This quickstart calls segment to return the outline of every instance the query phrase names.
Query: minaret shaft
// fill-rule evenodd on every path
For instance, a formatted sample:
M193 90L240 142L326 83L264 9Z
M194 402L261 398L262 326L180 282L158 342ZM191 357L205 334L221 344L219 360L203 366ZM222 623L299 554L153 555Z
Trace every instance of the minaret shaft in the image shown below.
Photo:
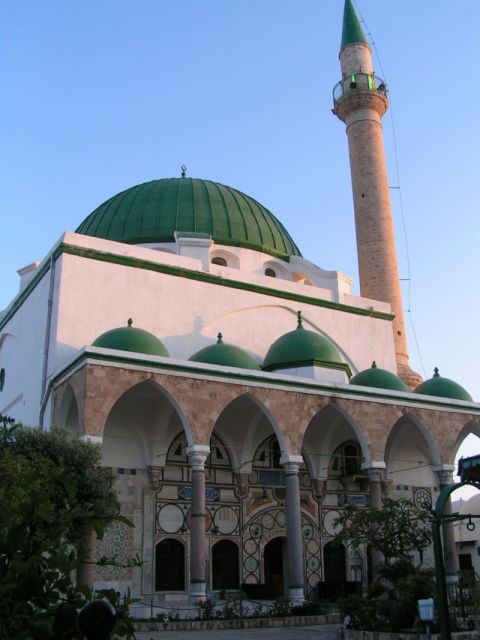
M409 368L400 282L387 170L384 149L381 119L388 107L385 84L374 73L371 50L357 17L351 0L346 0L340 57L342 77L334 92L335 114L345 123L349 149L355 218L361 296L390 303L394 316L393 325L394 341L398 374L413 389L422 379Z
M395 315L393 323L396 355L398 364L408 364L408 359L396 248L389 191L387 171L385 160L380 117L376 109L371 106L356 109L346 117L355 217L359 271L361 295L371 299L389 302Z

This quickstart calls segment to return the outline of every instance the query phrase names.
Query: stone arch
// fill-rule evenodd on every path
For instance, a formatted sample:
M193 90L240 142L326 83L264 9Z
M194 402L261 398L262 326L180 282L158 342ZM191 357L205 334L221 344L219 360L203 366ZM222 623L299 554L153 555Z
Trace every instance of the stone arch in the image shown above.
M69 434L73 436L80 436L82 431L79 408L80 406L77 396L74 389L70 383L67 383L63 389L62 395L58 403L55 413L55 422L57 426L66 428Z
M480 439L480 422L471 418L467 423L465 423L458 433L453 450L452 450L450 459L445 462L448 464L453 464L458 454L460 448L464 442L467 437L472 436L476 436ZM480 441L478 444L480 445Z
M330 460L334 451L345 442L354 441L358 443L361 451L361 466L368 469L371 465L371 455L365 435L355 419L344 409L336 404L330 403L315 414L310 420L303 439L303 456L313 478L319 479L328 477Z
M385 446L386 480L390 483L392 496L396 498L416 498L413 494L415 487L431 488L436 487L438 483L434 471L442 465L441 453L434 437L418 417L408 411L398 419L389 432Z
M5 341L9 338L13 340L17 340L16 339L15 335L9 332L4 332L0 334L0 349L2 348Z
M215 432L222 440L229 451L232 467L247 473L251 466L256 448L264 438L273 433L278 440L282 453L289 454L288 448L284 435L272 413L263 401L253 393L247 392L238 395L229 401L218 414L212 428L212 436Z
M133 385L121 394L112 405L103 425L103 452L105 465L123 468L143 468L151 466L164 466L169 444L179 431L184 430L188 444L192 441L191 433L185 416L176 401L166 389L150 378Z

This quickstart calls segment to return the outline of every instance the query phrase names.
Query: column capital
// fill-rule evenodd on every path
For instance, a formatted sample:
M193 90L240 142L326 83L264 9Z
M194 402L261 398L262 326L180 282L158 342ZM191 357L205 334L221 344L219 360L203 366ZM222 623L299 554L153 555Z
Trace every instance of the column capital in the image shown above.
M192 469L197 470L203 471L205 462L207 458L210 453L210 447L207 445L191 445L186 448L186 453L189 458Z
M448 485L453 483L453 476L455 469L455 465L449 465L435 465L433 470L437 477L439 482L440 486Z
M103 444L103 436L93 435L88 434L84 434L79 437L80 441L85 442L89 442L94 444L101 445Z
M386 469L386 462L382 460L371 460L369 464L364 467L368 470L382 470Z
M292 455L286 454L281 456L280 460L280 464L283 466L285 471L291 473L298 473L300 465L303 463L303 457L300 455Z

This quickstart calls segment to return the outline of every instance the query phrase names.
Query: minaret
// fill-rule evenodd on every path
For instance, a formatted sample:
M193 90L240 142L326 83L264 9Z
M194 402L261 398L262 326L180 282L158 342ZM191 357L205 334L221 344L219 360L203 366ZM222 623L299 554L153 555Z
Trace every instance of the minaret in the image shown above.
M360 284L361 296L390 303L394 314L393 328L398 375L412 388L418 385L423 379L409 367L395 240L383 141L381 119L388 107L387 90L384 82L374 74L371 50L359 21L351 0L345 0L340 56L342 79L334 88L334 112L345 123L348 140L354 205Z

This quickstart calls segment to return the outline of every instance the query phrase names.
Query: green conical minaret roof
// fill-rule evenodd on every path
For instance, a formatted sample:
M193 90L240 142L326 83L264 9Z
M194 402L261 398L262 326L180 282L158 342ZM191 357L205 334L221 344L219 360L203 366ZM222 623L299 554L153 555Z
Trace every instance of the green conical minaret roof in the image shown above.
M363 43L368 45L368 42L362 28L353 4L352 0L345 0L344 14L343 19L343 27L342 34L341 49L350 44L357 43Z

